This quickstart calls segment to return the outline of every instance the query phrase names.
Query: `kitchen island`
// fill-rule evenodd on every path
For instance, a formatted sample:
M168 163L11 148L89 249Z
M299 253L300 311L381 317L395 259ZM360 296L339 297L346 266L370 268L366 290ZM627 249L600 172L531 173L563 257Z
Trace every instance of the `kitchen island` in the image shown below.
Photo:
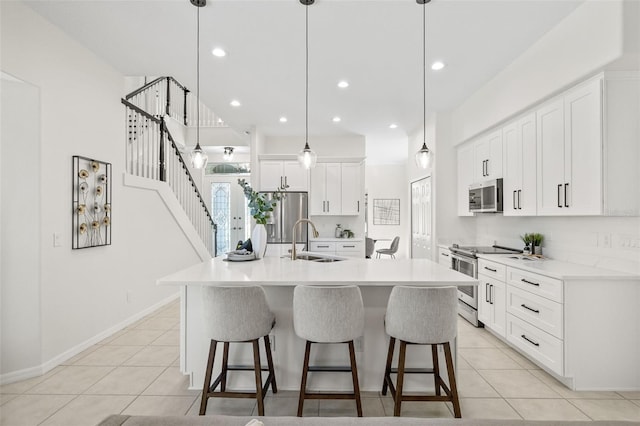
M462 286L477 285L477 280L425 259L408 259L386 260L356 259L328 262L319 262L272 257L267 257L256 261L230 262L218 257L159 279L158 285L174 285L181 287L180 364L182 373L190 375L192 389L201 389L204 378L209 341L203 313L207 308L203 302L202 291L204 287L220 285L260 285L264 287L270 307L276 316L276 325L271 333L278 388L285 390L299 390L305 342L294 334L292 318L293 288L297 285L358 285L362 293L365 309L365 335L356 341L357 358L361 389L365 391L379 391L381 387L388 341L384 331L384 314L391 289L396 285L431 286ZM352 387L350 374L335 374L309 375L308 388L314 390L348 390ZM343 365L348 362L348 353L345 345L318 345L311 356L312 363ZM235 344L230 349L230 364L251 364L252 360L250 345ZM251 373L238 373L230 376L228 386L237 389L252 389L255 385ZM430 359L429 352L425 347L415 346L408 351L407 366L419 358L421 365ZM406 386L408 390L433 389L424 376L420 376L414 381L409 376Z

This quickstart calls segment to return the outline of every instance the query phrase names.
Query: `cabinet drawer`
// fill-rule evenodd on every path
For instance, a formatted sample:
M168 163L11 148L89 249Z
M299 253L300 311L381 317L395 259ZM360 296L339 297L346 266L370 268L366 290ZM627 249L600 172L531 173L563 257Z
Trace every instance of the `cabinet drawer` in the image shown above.
M323 242L311 241L309 244L310 250L308 251L317 252L328 252L335 253L336 251L336 243L334 242Z
M563 303L563 284L561 280L556 279L528 272L514 268L508 267L507 270L507 284L509 284L559 303Z
M507 312L560 339L563 339L563 305L536 295L513 286L509 285L507 288L507 296L506 300L507 308Z
M346 242L337 242L336 245L336 251L339 252L358 252L363 251L363 243L357 241L353 242L349 242L345 241Z
M485 259L479 259L478 264L478 274L480 274L491 277L500 281L505 281L506 273L506 266L495 262L489 261Z
M438 263L448 268L451 268L452 261L451 258L451 253L448 249L439 248L439 256Z
M545 332L510 314L507 314L507 340L525 353L531 358L559 375L563 375L563 341Z

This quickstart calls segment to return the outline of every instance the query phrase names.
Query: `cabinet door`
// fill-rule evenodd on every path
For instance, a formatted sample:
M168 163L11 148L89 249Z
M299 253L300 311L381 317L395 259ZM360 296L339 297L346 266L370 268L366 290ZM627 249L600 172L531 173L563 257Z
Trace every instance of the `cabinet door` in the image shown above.
M563 187L564 209L573 215L602 215L603 207L602 178L602 111L601 78L568 93L564 98L565 136L565 166Z
M495 179L503 177L503 140L502 129L494 132L487 137L487 142L489 149L489 153L485 167L486 171L486 179Z
M296 191L305 192L309 190L308 175L308 170L303 167L296 161L283 161L283 174L284 184L288 186L288 191Z
M443 266L447 268L451 269L452 263L451 254L450 250L448 250L443 248L439 248L438 263Z
M522 191L523 160L521 139L518 136L518 123L515 122L508 125L503 128L503 134L505 162L503 188L504 200L503 206L504 212L504 216L515 216L520 215L518 201L518 197Z
M326 191L325 195L326 205L326 214L333 215L342 215L341 198L342 198L341 191L342 190L341 167L341 163L325 163L326 171Z
M537 112L537 169L538 215L560 215L569 213L564 206L563 194L565 181L564 176L565 155L564 142L564 108L563 99L558 99L540 108Z
M361 167L360 163L341 163L341 199L342 215L359 215L361 210Z
M491 326L494 332L504 337L506 330L506 286L504 282L494 281L491 290L492 317Z
M473 184L474 162L474 150L472 145L468 145L459 149L458 148L457 175L458 207L458 216L474 216L469 210L469 185Z
M486 136L473 143L474 147L474 170L472 180L474 182L481 182L489 179L487 171L487 166L491 153L491 145L489 140Z
M518 121L518 138L520 139L521 151L521 161L522 185L518 194L518 212L522 215L532 216L537 214L537 155L536 150L537 146L536 131L536 115L533 113L524 117Z
M315 167L310 170L310 185L309 208L309 215L324 215L328 214L326 207L326 163L317 163Z
M479 282L478 287L478 320L485 324L485 326L491 328L491 314L492 308L490 299L491 289L491 284L488 279L480 275L478 278Z
M283 176L283 165L282 161L262 160L264 161L260 161L260 191L274 191L281 187L284 183Z

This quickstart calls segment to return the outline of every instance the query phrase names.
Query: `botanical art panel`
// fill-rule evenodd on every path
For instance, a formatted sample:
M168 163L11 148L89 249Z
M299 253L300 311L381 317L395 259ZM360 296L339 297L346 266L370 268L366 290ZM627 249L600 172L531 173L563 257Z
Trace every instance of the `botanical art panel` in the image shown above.
M373 199L373 225L400 225L400 199Z
M111 245L111 219L112 215L111 196L111 163L96 160L80 156L73 156L72 179L73 184L72 195L72 206L73 210L72 217L72 248L77 249Z

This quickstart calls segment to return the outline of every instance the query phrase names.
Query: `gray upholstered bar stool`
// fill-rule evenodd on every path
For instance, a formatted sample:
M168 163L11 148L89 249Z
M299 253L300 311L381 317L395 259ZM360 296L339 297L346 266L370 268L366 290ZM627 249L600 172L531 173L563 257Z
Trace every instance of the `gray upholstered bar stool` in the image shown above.
M208 399L212 397L239 398L256 398L260 417L264 415L264 397L270 385L275 394L277 390L269 337L269 333L275 324L275 315L270 311L263 288L259 286L228 287L214 286L203 289L207 325L211 340L199 415L205 415ZM243 392L227 391L226 387L228 371L251 371L255 371L256 392ZM253 353L254 361L253 365L228 365L229 347L230 342L237 343L251 343L253 347ZM217 342L224 342L222 365L222 370L215 380L211 382L217 346ZM261 367L259 344L259 338L264 338L268 368ZM268 376L263 387L261 371L269 371ZM221 391L215 391L219 384Z
M306 340L306 344L297 415L302 416L304 399L355 399L358 417L362 417L362 410L354 346L354 340L364 333L364 311L363 302L360 290L357 286L295 286L293 301L293 315L294 329L297 335ZM350 393L331 393L307 392L306 387L308 372L351 372L354 392ZM312 343L348 343L350 358L350 367L335 367L309 366L310 351Z
M450 401L453 405L455 417L460 419L461 415L450 345L457 335L457 289L453 287L419 287L397 286L392 289L389 297L385 319L385 329L390 338L388 353L383 383L382 394L386 395L388 387L394 400L394 416L400 416L402 401ZM434 374L435 395L403 395L404 374ZM408 344L417 345L431 345L431 349L433 368L425 369L405 369L406 348ZM450 389L440 377L437 346L443 344ZM400 341L398 368L391 368L396 338ZM390 376L397 372L397 387L395 387ZM441 395L441 389L445 391L445 396Z

